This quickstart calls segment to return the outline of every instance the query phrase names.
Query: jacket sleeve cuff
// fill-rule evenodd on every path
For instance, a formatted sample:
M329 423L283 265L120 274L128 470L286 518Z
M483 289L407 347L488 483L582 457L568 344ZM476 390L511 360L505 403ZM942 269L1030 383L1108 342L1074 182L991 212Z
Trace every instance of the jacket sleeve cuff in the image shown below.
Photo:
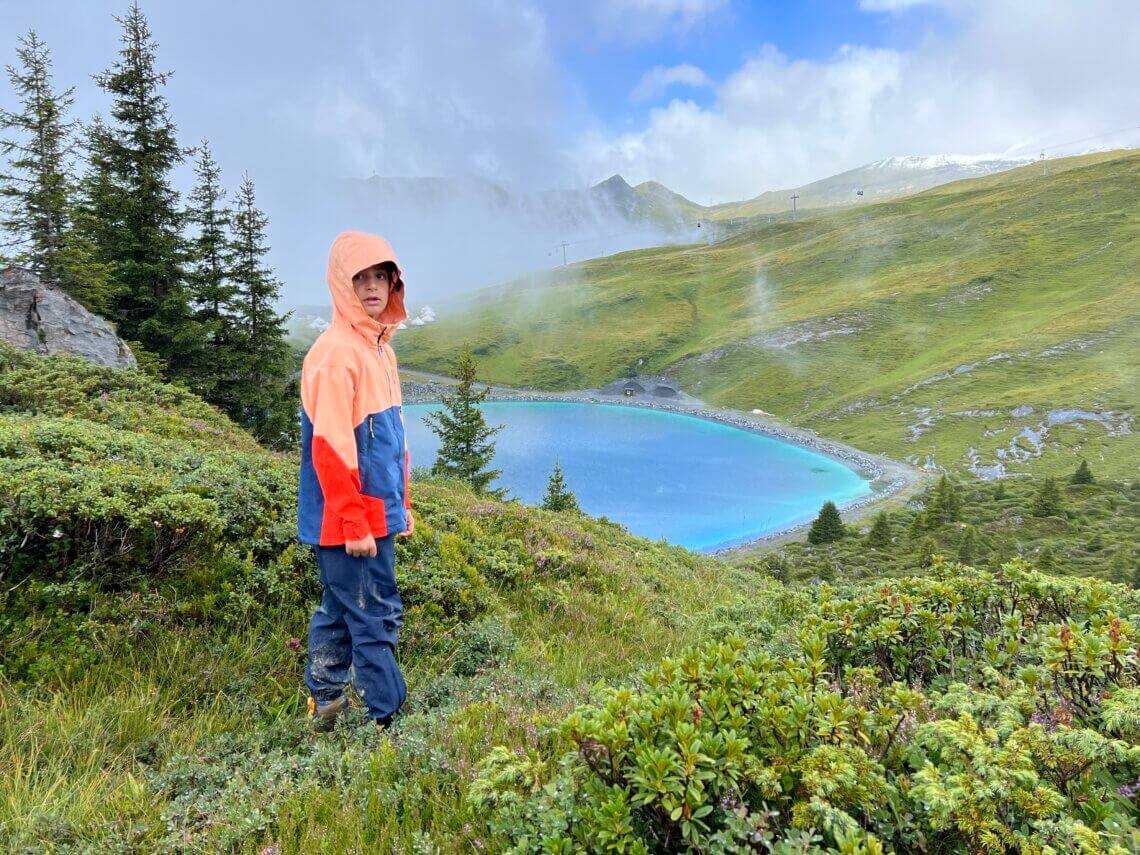
M346 540L360 540L372 534L370 526L367 520L343 520L342 530Z

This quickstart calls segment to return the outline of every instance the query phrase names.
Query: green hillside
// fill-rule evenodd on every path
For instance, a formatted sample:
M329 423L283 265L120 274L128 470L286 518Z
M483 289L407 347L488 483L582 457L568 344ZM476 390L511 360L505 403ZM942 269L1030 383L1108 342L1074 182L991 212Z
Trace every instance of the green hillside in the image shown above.
M634 537L609 521L494 501L414 473L415 534L397 545L397 573L406 609L399 656L411 691L402 717L381 735L357 708L327 734L313 734L304 718L305 625L320 595L313 558L295 543L297 457L265 450L194 395L139 373L94 367L72 357L41 358L0 346L0 768L0 847L14 852L741 852L826 852L1063 850L1076 839L1086 851L1135 852L1140 788L1140 599L1134 590L1096 580L1048 578L1025 565L1012 538L977 538L978 570L924 556L912 578L875 579L899 570L899 557L872 546L784 559L795 577L836 555L827 584L784 586L770 561L753 570ZM1057 572L1118 572L1089 551L1130 557L1124 523L1135 529L1135 488L1099 482L1070 488L1022 531L1037 542L1047 537ZM979 522L1025 504L1019 493L926 501L925 537L949 537L956 515Z
M409 851L420 832L437 841L465 838L464 825L481 822L462 801L474 765L496 744L533 745L535 731L568 712L598 679L616 679L779 604L744 600L769 589L765 581L684 549L638 539L614 523L485 500L459 485L414 479L415 536L397 544L397 566L407 614L400 655L412 694L399 745L380 755L374 730L361 713L334 740L313 739L304 720L304 652L308 620L321 591L312 553L296 543L297 457L264 450L239 428L192 394L135 372L95 367L75 357L40 358L0 345L0 769L0 846L6 851L257 851L256 841L275 838L278 822L350 835L353 844L325 845L328 852L358 848L365 831L372 851ZM380 776L400 792L402 811L360 812L356 807Z
M1140 381L1140 152L1114 152L1054 161L1046 178L1035 165L936 188L917 195L841 213L761 226L717 245L637 250L481 292L442 310L433 326L402 332L399 349L404 366L444 371L461 346L470 343L479 359L481 375L494 382L556 390L597 386L629 373L671 373L690 392L712 404L748 410L758 408L861 448L961 471L1068 469L1077 450L1107 476L1131 476L1140 460L1136 416Z

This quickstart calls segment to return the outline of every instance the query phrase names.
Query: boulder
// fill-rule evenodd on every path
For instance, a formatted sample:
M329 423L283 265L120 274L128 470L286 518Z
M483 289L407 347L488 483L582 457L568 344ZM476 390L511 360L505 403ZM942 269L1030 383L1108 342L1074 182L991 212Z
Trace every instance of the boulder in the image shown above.
M0 340L20 348L45 355L65 353L79 356L99 365L117 368L130 368L136 366L136 358L128 346L117 336L113 327L106 321L88 310L60 289L44 283L32 272L18 268L0 269Z

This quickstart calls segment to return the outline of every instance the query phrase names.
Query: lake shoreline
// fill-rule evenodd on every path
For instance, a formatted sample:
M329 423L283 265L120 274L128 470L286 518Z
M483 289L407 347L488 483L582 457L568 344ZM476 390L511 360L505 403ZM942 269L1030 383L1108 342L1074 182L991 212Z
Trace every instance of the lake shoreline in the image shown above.
M696 417L779 439L807 449L841 463L870 481L871 494L840 505L847 523L862 519L879 509L888 500L915 492L926 484L930 475L907 464L823 437L808 429L790 427L772 417L715 407L685 393L669 398L659 398L647 395L632 397L604 394L598 389L555 392L478 384L478 388L489 388L487 402L555 402L605 404L657 410ZM729 546L717 548L701 553L723 558L744 557L798 538L806 532L811 522L785 528ZM451 378L409 371L408 376L424 377L424 380L407 379L403 380L404 402L410 404L439 403L442 395L454 382Z

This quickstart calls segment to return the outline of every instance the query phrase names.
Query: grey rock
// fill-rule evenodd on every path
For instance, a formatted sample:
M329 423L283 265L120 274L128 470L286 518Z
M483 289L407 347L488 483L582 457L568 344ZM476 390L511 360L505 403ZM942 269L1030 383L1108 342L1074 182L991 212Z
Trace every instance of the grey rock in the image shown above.
M32 272L18 268L0 269L0 340L22 349L44 355L73 354L99 365L117 368L132 368L137 364L135 356L107 321L92 313L60 289L44 283Z
M600 395L615 396L629 394L633 395L648 394L654 397L663 398L677 398L683 396L678 383L670 378L659 375L638 375L634 377L620 379L597 390Z

